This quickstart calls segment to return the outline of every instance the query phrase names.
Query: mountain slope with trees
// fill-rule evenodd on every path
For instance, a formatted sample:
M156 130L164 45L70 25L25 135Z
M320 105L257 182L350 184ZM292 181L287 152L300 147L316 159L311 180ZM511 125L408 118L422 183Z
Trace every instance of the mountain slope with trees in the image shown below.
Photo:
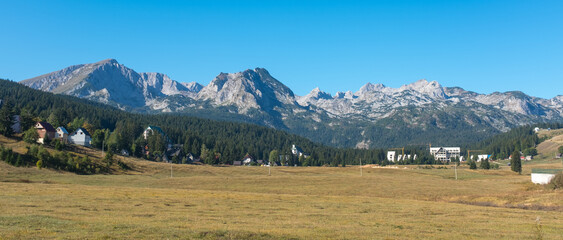
M65 126L71 131L76 128L83 127L92 133L92 145L101 149L103 142L106 148L117 152L121 149L131 150L132 155L140 156L142 146L147 143L139 142L142 131L149 125L153 125L161 127L175 144L182 144L185 151L201 157L204 153L216 158L211 157L210 163L219 164L230 164L234 161L240 161L247 153L258 159L268 160L271 150L277 150L282 155L290 156L285 164L292 165L327 165L358 164L361 157L365 163L382 163L386 161L384 150L378 149L366 150L328 147L311 141L305 138L282 131L256 125L244 123L217 121L173 114L139 114L131 113L103 104L70 96L53 94L36 90L8 80L0 80L0 97L3 103L2 108L10 108L9 113L21 115L26 123L25 129L32 127L33 121L44 120L49 122L56 126ZM301 148L311 157L304 159L300 162L298 157L290 154L293 143ZM421 163L432 163L432 159L428 157L417 160ZM419 155L425 155L422 150Z

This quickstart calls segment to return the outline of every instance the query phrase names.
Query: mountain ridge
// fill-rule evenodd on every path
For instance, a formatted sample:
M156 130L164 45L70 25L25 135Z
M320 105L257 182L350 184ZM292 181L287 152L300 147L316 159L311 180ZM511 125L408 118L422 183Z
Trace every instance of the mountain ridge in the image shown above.
M483 138L497 132L504 131L516 126L538 122L563 121L563 95L549 99L536 98L517 91L502 93L481 94L465 90L459 87L444 87L437 82L424 79L396 88L368 82L357 91L339 92L333 96L317 87L305 96L296 96L292 90L276 79L264 68L249 69L236 73L221 73L206 86L196 83L180 83L161 73L138 73L110 58L96 63L74 65L60 70L19 82L35 89L85 98L139 112L171 112L203 115L215 119L220 115L227 119L245 121L249 119L260 124L290 131L311 138L318 138L322 134L321 143L337 146L356 147L371 143L370 147L378 147L382 144L415 144L417 136L409 136L416 132L440 131L444 132L454 129ZM393 129L407 137L387 141L379 140L377 134L394 135L385 129Z

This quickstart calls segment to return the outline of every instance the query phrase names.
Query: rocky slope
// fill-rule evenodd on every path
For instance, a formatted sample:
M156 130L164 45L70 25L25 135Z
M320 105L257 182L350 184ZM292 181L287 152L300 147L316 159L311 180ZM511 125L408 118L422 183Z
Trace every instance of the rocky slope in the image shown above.
M357 147L394 146L409 144L420 144L431 141L437 144L460 144L478 140L522 124L551 121L563 121L563 96L547 99L535 98L519 92L480 94L457 87L443 87L438 82L422 80L397 88L392 88L379 84L368 83L355 92L339 92L334 96L315 88L305 96L297 96L286 86L270 75L266 69L258 68L237 73L221 73L205 87L197 83L179 83L160 73L138 73L111 59L95 63L77 65L20 82L35 89L81 97L140 112L177 112L224 120L246 121L283 129L308 137L316 141L335 146Z

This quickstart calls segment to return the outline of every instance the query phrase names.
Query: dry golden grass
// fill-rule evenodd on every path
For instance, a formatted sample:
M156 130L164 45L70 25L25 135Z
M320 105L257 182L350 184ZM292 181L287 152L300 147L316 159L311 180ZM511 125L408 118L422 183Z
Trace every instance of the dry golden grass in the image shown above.
M0 239L72 239L76 238L99 239L364 239L452 239L530 239L542 235L544 239L563 239L563 191L553 191L529 183L530 175L517 175L504 166L499 170L469 170L465 165L458 168L458 180L454 180L454 171L450 165L447 169L417 169L415 165L403 169L387 169L363 168L362 178L358 166L342 168L308 167L272 167L272 176L267 175L268 169L264 167L221 167L186 165L173 165L173 178L170 177L170 164L143 161L131 158L122 158L133 170L101 175L79 175L46 169L18 168L0 162ZM84 154L99 155L99 151L84 149ZM541 220L541 229L535 228L538 216ZM523 167L527 171L533 166L529 164Z

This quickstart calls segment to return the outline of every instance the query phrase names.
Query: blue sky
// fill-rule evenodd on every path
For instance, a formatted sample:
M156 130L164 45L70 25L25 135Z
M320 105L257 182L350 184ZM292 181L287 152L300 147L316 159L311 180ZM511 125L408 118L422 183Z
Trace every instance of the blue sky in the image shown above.
M291 88L297 95L304 95L317 86L330 93L349 90L356 91L367 82L382 83L391 87L398 87L423 78L440 82L444 86L457 86L480 93L519 90L534 96L548 98L563 94L563 1L399 1L305 1L211 1L56 1L0 1L0 77L18 81L81 63L89 63L111 58L139 72L162 72L176 80L185 82L196 81L205 85L221 72L237 72L248 68L265 67L276 78Z

